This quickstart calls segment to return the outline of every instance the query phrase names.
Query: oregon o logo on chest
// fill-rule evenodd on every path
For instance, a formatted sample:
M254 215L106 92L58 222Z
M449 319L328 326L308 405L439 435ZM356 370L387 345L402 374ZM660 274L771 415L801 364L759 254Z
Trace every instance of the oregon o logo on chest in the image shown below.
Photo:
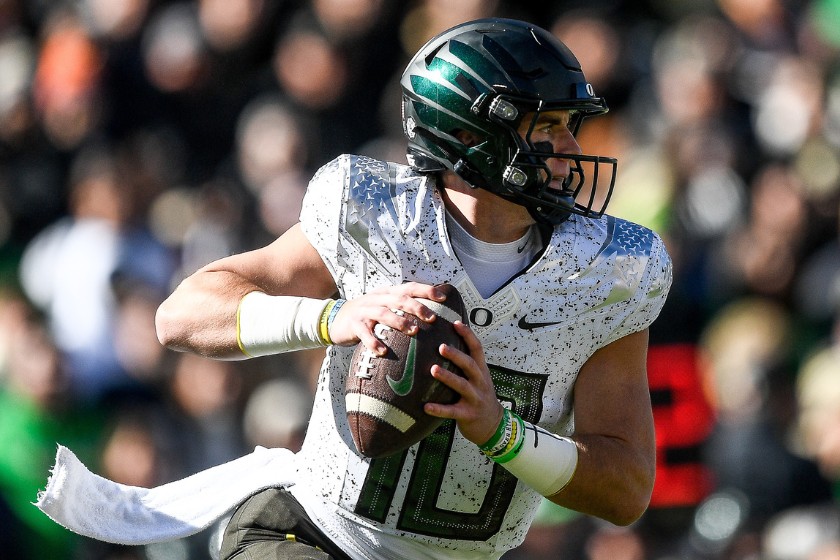
M491 324L493 319L493 314L489 309L485 308L478 307L471 310L469 318L471 323L476 326L483 327L487 326Z

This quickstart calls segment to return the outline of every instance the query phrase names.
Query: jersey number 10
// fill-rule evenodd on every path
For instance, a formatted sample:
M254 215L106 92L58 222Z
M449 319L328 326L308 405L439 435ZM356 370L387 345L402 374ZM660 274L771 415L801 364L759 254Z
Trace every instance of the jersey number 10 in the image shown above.
M394 503L397 486L402 477L409 451L372 460L355 510L356 514L383 523L392 507L398 508L397 529L440 538L486 541L499 531L519 481L499 464L493 464L491 478L478 510L474 513L446 510L437 505L456 431L455 421L448 420L419 444L404 499L398 504ZM548 375L522 373L495 366L490 367L499 400L529 422L537 423L542 411L542 397Z

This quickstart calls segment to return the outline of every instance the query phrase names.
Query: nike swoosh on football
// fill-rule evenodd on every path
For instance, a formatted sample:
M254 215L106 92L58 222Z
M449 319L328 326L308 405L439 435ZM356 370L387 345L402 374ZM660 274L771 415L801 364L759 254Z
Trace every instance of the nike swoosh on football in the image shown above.
M415 365L416 341L415 337L411 337L406 359L406 368L401 378L396 381L389 377L386 377L389 385L394 392L399 396L406 396L410 391L412 387L415 373Z
M528 322L524 316L518 322L519 328L527 330L531 330L544 327L555 325L560 323L563 321L549 322L540 322L534 323Z

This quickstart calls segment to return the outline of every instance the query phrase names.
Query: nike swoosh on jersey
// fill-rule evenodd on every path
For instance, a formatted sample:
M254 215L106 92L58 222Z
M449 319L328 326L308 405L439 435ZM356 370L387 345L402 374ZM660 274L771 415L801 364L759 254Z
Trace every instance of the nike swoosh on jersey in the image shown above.
M519 328L526 330L531 330L544 327L551 326L561 323L563 321L549 322L540 322L534 323L528 322L524 316L518 322Z
M415 373L415 364L416 342L415 337L411 337L406 360L406 368L402 377L396 381L387 376L387 381L392 390L399 396L406 396L410 391L412 387Z

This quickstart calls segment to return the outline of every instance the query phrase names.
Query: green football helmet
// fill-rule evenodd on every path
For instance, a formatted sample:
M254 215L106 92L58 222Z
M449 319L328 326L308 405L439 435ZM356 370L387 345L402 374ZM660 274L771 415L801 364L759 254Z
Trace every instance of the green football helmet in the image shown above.
M554 226L567 219L571 213L598 218L604 213L615 183L616 159L599 156L554 153L550 142L531 142L531 133L540 114L554 110L569 110L572 116L569 127L576 136L583 118L608 112L605 101L595 95L572 52L552 34L532 24L508 19L482 19L459 25L428 41L410 61L402 76L403 107L402 120L408 143L408 162L417 172L428 173L450 169L474 188L483 188L527 208L537 222ZM552 177L546 158L561 158L571 161L571 171L560 190L548 187ZM604 165L610 175L608 189L598 209L594 209L599 171ZM466 131L481 139L476 145L468 146L455 138L459 131ZM587 182L585 168L591 170L590 191L583 203L575 201ZM533 115L525 138L517 132L525 115Z

